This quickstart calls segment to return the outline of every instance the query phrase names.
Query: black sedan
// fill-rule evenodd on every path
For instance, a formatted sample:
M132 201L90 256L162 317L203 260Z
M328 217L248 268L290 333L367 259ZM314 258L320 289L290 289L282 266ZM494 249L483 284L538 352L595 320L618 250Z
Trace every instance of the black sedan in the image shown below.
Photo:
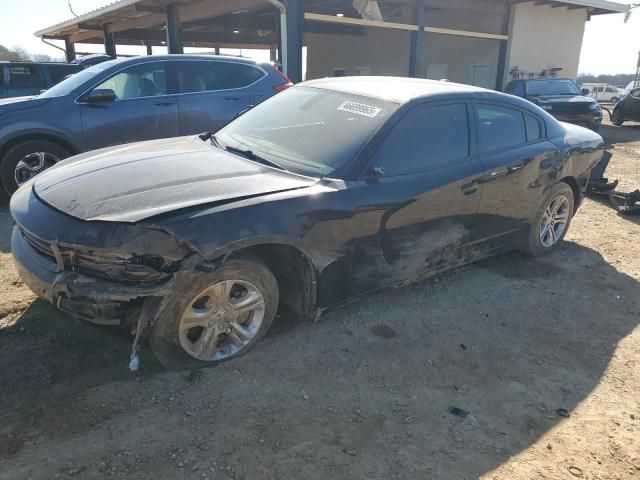
M620 100L615 106L611 116L612 123L617 126L622 126L625 121L640 121L640 88L633 89Z
M602 108L596 100L587 96L587 90L582 91L572 80L560 78L537 78L535 79L524 79L511 81L504 90L507 93L525 98L545 110L559 120L586 126L595 131L599 130L603 117Z
M304 82L252 109L215 134L143 142L86 153L62 162L20 188L10 202L15 223L11 244L22 277L32 290L66 312L96 323L134 327L137 342L147 336L155 352L166 365L175 366L218 362L243 354L265 334L280 308L314 319L328 307L379 288L422 278L498 253L519 248L536 256L552 252L563 238L578 207L592 167L603 157L603 140L598 134L577 126L560 123L543 110L523 99L474 87L426 80L358 77Z

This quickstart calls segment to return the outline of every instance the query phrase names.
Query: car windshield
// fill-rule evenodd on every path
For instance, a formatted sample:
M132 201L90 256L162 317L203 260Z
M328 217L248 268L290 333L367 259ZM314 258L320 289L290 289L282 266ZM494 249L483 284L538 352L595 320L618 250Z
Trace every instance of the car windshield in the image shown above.
M81 71L70 76L39 95L40 98L48 98L66 96L98 74L118 62L115 60L101 63Z
M581 95L581 91L576 84L569 80L536 80L527 82L527 95Z
M216 141L223 148L241 149L280 165L287 170L305 175L319 177L330 176L333 172L347 164L399 106L394 103L347 93L310 87L293 87L269 99L235 120L215 135Z

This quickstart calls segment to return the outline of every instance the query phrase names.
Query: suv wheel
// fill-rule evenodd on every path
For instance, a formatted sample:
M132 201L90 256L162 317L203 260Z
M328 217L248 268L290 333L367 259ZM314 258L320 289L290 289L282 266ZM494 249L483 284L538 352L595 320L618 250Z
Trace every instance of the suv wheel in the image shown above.
M48 168L52 166L61 160L70 156L70 152L56 143L45 140L30 140L18 144L12 147L3 157L0 166L0 178L3 188L6 193L11 194L21 185Z

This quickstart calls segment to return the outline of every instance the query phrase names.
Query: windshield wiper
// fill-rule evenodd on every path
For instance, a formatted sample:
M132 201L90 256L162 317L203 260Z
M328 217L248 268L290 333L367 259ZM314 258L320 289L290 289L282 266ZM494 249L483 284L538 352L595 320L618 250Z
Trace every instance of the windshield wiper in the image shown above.
M277 163L260 156L256 154L251 150L247 149L243 149L231 146L225 146L226 151L244 156L249 159L280 170L287 171L284 167Z

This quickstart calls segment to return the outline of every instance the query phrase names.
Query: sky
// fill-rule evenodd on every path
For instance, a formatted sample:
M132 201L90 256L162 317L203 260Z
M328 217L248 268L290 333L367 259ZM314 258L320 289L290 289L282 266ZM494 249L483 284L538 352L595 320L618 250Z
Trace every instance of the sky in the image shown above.
M587 23L580 61L579 73L605 74L634 73L640 49L640 7L633 13L629 22L624 24L622 14L594 16L591 21ZM44 44L32 34L37 30L68 19L72 17L67 0L0 0L0 44L7 47L20 46L34 53L45 53L55 57L62 57L62 52ZM71 0L74 11L79 15L108 4L110 0ZM119 46L118 52L124 54L144 54L143 48ZM96 45L78 45L75 49L79 52L102 52L101 47ZM267 60L269 55L262 51L259 55L259 60ZM164 47L155 47L153 53L163 53ZM632 0L617 0L621 3L632 3ZM251 51L243 51L244 55L251 56Z

